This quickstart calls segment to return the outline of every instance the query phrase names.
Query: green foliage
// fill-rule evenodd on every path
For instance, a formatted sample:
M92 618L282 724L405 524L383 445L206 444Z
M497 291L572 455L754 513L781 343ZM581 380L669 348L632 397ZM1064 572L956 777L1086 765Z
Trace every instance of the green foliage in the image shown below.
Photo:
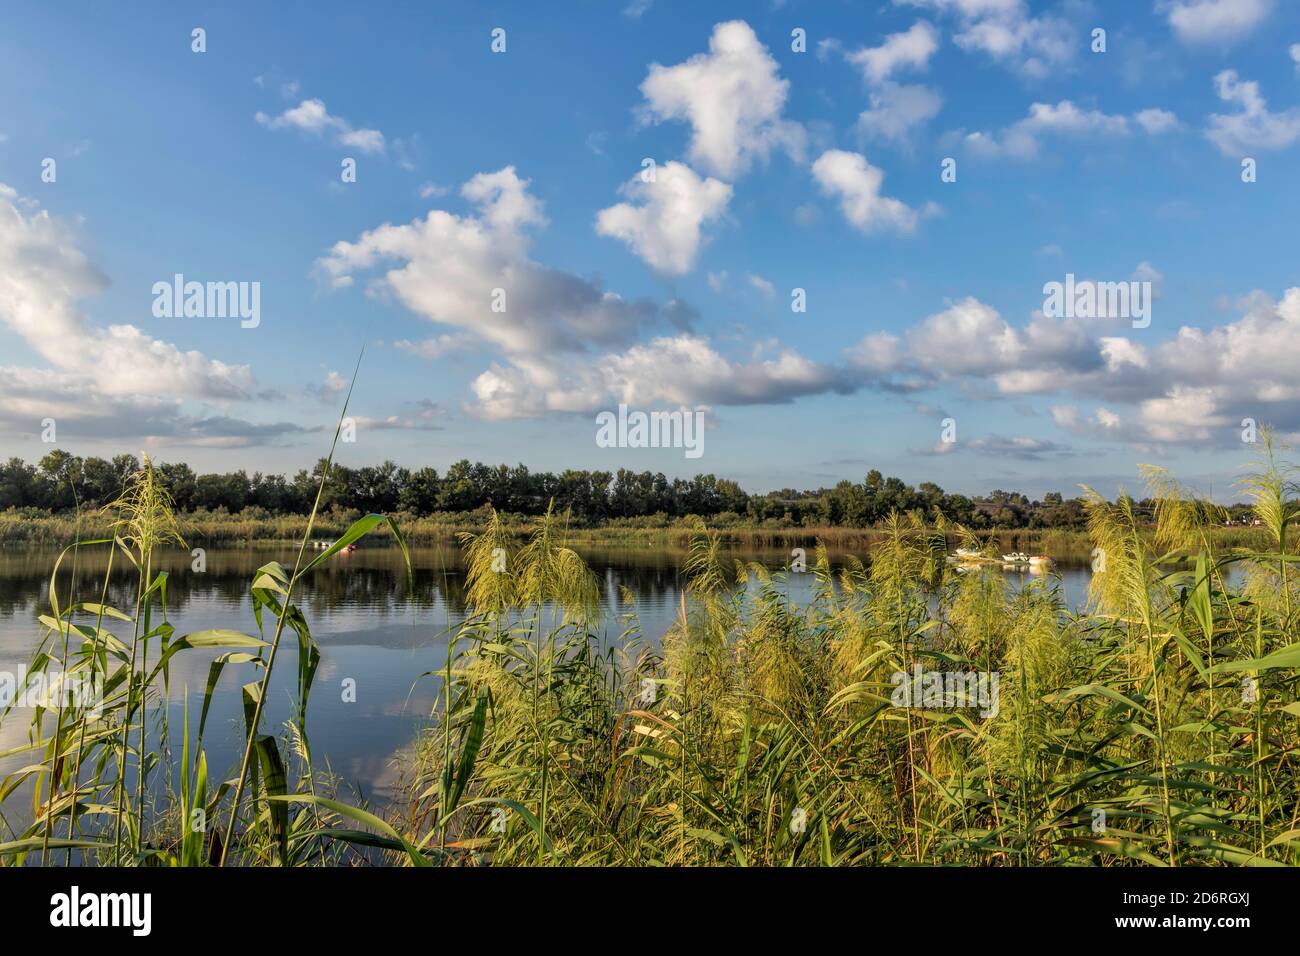
M1148 470L1153 528L1133 499L1085 495L1090 544L1102 556L1086 611L1069 610L1050 576L1014 590L995 565L965 574L943 559L949 542L994 549L994 542L916 511L887 514L868 554L834 567L824 546L809 563L813 595L805 606L789 600L786 571L728 566L720 533L692 520L685 564L688 597L659 648L643 644L634 607L624 606L615 634L600 619L598 582L570 546L570 515L551 502L524 542L496 511L464 538L471 614L451 635L436 708L405 765L409 798L385 816L336 798L334 780L314 764L304 727L320 653L295 594L304 577L332 555L307 556L314 510L293 568L268 562L252 577L253 627L176 635L167 620L167 577L153 572L151 556L180 539L169 501L147 461L115 510L116 535L81 540L56 561L31 670L85 676L103 688L98 702L62 701L32 715L24 766L0 781L0 805L30 789L34 821L0 843L0 862L154 865L628 865L1295 865L1300 862L1299 641L1295 616L1290 472L1269 441L1245 484L1270 542L1229 550L1213 530L1220 515L1158 470ZM215 649L193 738L187 708L178 768L171 768L166 723L169 667L196 649ZM203 744L210 702L218 692L241 695L246 743L238 775L213 785ZM899 678L921 671L998 676L994 704L898 700ZM106 605L107 574L97 593L77 594L63 562L102 548L134 569L137 603L127 610ZM285 629L298 641L295 702L281 732L267 732L261 713ZM337 547L378 531L405 542L397 521L372 513L339 534ZM228 664L251 666L255 679L241 687L221 680ZM320 472L315 506L329 496L330 466Z

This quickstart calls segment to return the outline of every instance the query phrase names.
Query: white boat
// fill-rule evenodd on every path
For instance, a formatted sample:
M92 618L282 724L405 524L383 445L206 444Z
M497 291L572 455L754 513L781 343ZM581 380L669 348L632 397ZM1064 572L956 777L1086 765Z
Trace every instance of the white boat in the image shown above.
M981 552L977 549L957 548L954 555L959 560L964 559L966 560L977 559L981 557Z
M1032 566L1042 566L1049 565L1053 562L1051 556L1038 555L1028 557L1028 563Z
M1002 559L1004 563L1013 564L1028 563L1030 559L1024 552L1016 552L1015 553L1003 554Z

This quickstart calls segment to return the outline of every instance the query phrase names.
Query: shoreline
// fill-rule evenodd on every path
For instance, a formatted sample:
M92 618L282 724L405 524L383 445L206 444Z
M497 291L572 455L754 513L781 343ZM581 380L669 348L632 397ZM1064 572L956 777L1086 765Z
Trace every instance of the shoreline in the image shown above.
M190 545L298 544L307 530L307 516L274 516L254 514L187 513L176 516L182 533ZM820 543L831 550L870 549L888 534L876 527L762 525L751 523L707 523L726 545L755 548L814 547ZM112 536L112 525L106 517L98 514L75 516L0 511L0 547L46 546L55 547ZM598 526L569 526L565 539L574 544L686 546L693 528L681 519L629 522L619 519ZM980 541L996 541L999 548L1062 557L1086 558L1091 549L1086 528L997 528L972 531ZM395 518L408 544L458 544L461 533L480 534L487 523L481 512L419 516L398 514ZM1258 546L1264 542L1259 529L1247 526L1218 527L1211 531L1217 545L1228 548ZM335 512L316 518L312 539L331 541L342 533L360 514ZM537 527L537 520L524 515L504 516L507 534L524 539ZM961 543L954 529L947 534L950 549ZM387 531L378 531L373 537L379 541L392 537Z

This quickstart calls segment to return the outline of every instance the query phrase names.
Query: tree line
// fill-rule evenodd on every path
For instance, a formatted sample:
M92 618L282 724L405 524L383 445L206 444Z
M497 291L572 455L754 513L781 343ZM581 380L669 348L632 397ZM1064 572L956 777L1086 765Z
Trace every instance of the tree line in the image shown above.
M1048 492L1040 501L1000 489L976 498L948 493L931 481L914 486L871 469L861 482L846 481L814 490L784 489L763 494L748 494L735 481L710 474L671 479L653 472L565 470L559 473L530 471L525 465L490 465L460 460L440 474L435 468L408 469L388 460L379 465L351 468L334 463L322 497L322 508L416 515L471 512L489 506L503 512L527 515L543 514L551 502L579 521L594 524L620 519L679 518L687 515L803 527L870 527L894 512L919 509L974 528L1078 528L1085 523L1082 500ZM33 509L50 512L99 507L115 499L141 463L132 455L84 458L56 449L32 466L16 456L0 467L0 509ZM321 458L312 469L286 475L239 471L200 474L182 461L153 465L179 510L239 513L249 509L272 515L308 514L327 462Z

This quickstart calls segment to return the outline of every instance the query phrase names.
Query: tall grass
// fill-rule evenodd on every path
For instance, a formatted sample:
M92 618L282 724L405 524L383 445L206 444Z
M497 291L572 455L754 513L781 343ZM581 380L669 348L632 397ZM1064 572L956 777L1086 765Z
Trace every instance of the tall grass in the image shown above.
M1103 557L1088 610L1073 614L1050 577L1013 591L997 569L960 575L941 560L947 535L965 535L903 514L890 520L867 565L851 561L834 573L823 548L812 567L814 599L801 608L785 598L784 572L724 564L719 534L698 526L685 563L691 597L657 651L640 643L634 622L617 639L577 625L555 632L549 645L523 652L527 630L511 624L511 607L471 543L470 571L492 588L471 597L477 613L459 632L464 648L448 669L443 711L419 750L408 821L425 823L431 782L446 778L452 760L461 795L447 862L576 865L996 864L1019 865L1271 865L1300 863L1300 791L1295 766L1300 662L1288 568L1296 558L1287 532L1296 517L1286 470L1266 442L1261 463L1243 482L1272 540L1272 548L1217 550L1217 510L1154 469L1147 472L1148 492L1160 501L1155 529L1140 528L1130 499L1089 496L1089 535ZM999 673L1001 700L995 716L969 708L897 707L894 674L925 670ZM1246 588L1226 587L1233 566L1246 569ZM472 764L449 740L473 740Z
M187 511L176 517L186 540L201 546L300 541L307 530L309 515L271 515L255 508L232 514L203 510ZM825 544L834 555L869 552L886 539L884 528L810 527L764 527L739 524L715 527L725 544L741 548L778 549ZM83 536L98 538L111 536L112 517L108 514L52 514L34 509L0 510L0 544L62 546ZM456 542L464 533L480 534L493 519L515 539L526 540L545 518L501 513L485 508L470 512L446 512L420 516L400 512L393 515L408 543ZM630 523L628 519L612 519L598 526L570 527L567 538L571 543L640 546L649 544L673 549L688 547L694 533L691 519L674 519L663 527ZM1070 529L1007 529L979 532L981 541L989 542L998 554L1013 551L1049 554L1058 560L1085 561L1091 549L1086 531ZM1266 542L1264 528L1235 526L1208 529L1217 548L1257 547ZM333 508L310 517L317 538L333 540L362 516L360 512ZM1153 533L1148 521L1142 528L1144 536ZM385 529L376 529L378 537L386 537Z
M313 767L306 731L307 704L321 654L303 612L291 600L303 577L376 527L386 527L402 547L410 580L410 560L397 524L384 515L358 518L330 547L305 560L316 511L309 516L293 569L271 562L258 569L250 586L257 636L228 628L177 635L167 619L167 572L154 572L154 553L170 545L184 545L170 501L148 457L123 494L100 518L111 526L111 537L77 541L60 555L50 576L50 614L41 616L42 637L28 667L28 685L35 676L70 691L35 699L26 743L0 754L0 758L27 754L29 762L0 781L0 803L27 787L32 793L32 823L0 844L0 861L22 864L38 849L40 863L51 863L50 850L65 849L64 861L122 865L223 865L234 851L241 862L289 864L345 860L349 846L331 824L365 812L317 795L318 786L332 782ZM209 792L203 738L212 699L224 669L231 664L250 666L262 676L239 689L246 721L239 774ZM172 768L168 723L171 665L179 653L221 651L210 664L196 736L191 739L187 699L180 766ZM286 626L297 636L297 694L283 739L261 732L266 693ZM59 601L60 573L66 555L95 547L109 550L105 574L95 600ZM134 606L125 610L106 604L115 557L127 561L134 576ZM1 716L13 720L17 704L33 702L20 688ZM172 793L172 770L179 770L180 794ZM104 625L129 631L129 643ZM225 828L217 824L222 804L227 806ZM327 480L334 450L332 445L321 485ZM268 612L274 624L269 642L265 631ZM291 817L291 796L304 807Z
M1247 547L1225 546L1217 510L1156 469L1145 470L1146 493L1158 501L1154 528L1136 519L1133 499L1087 493L1089 551L1098 559L1087 609L1071 611L1050 575L1015 589L995 564L965 574L944 559L952 542L997 553L999 542L915 513L892 515L864 554L835 561L821 543L808 564L811 599L797 605L788 596L791 573L729 559L723 534L696 520L688 530L685 595L662 642L645 642L633 604L601 618L598 582L575 551L568 516L550 511L522 537L498 514L462 534L470 615L450 633L444 665L421 677L438 682L437 705L402 766L407 795L384 816L339 800L334 781L314 763L305 720L320 653L295 598L305 578L347 544L378 528L404 542L397 521L376 514L358 519L327 552L307 554L316 514L309 517L294 566L263 565L250 583L255 631L214 630L177 636L166 618L166 575L153 573L152 553L180 539L169 508L145 469L117 508L114 535L78 542L77 549L108 548L136 577L134 608L107 606L107 577L95 595L65 596L57 562L33 670L91 675L103 682L102 708L69 703L32 716L27 764L0 783L0 801L30 787L34 821L0 845L0 860L180 865L389 863L407 865L1294 865L1300 862L1299 717L1293 474L1266 435L1260 459L1242 481L1263 530ZM212 778L203 745L209 707L230 664L256 674L237 691L246 717L239 766L229 779ZM168 739L168 666L197 648L213 654L195 729L186 706L178 766ZM966 689L947 699L899 700L900 685L916 672L998 678L992 700ZM285 638L296 644L295 701L278 734L264 727L267 692Z

